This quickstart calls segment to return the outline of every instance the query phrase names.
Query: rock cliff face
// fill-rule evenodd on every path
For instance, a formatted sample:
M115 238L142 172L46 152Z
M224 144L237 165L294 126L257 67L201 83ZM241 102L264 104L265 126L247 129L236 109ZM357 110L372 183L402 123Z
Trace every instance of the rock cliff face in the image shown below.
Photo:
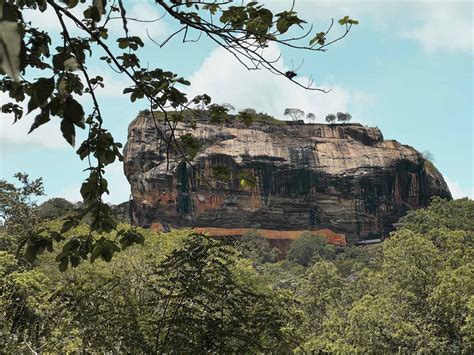
M142 113L129 125L128 141L124 150L125 154L124 171L130 183L133 197L133 222L142 226L182 227L237 228L259 228L269 230L303 230L327 228L346 235L349 241L380 237L391 231L393 225L408 209L426 206L432 196L452 197L441 174L413 148L391 140L384 140L379 128L368 128L358 124L331 125L321 124L287 124L283 122L255 122L248 128L238 122L221 125L199 122L194 130L181 122L176 129L177 138L190 132L199 141L199 147L193 161L195 168L188 166L172 148L167 154L166 144L159 138L158 130L164 130L164 123L155 123L149 115ZM256 186L242 188L239 181L243 173L256 178ZM223 170L227 178L221 177Z

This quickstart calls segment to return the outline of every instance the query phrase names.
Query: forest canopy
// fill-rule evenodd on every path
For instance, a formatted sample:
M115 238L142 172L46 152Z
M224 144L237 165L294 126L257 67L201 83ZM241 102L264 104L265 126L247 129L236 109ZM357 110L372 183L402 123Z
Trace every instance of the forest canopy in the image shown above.
M23 190L2 181L2 203L10 201L9 218L0 231L0 346L6 353L41 352L203 352L336 352L340 353L405 352L438 352L473 353L474 344L474 201L467 199L448 201L435 197L428 208L409 212L383 244L335 249L322 236L306 234L291 246L285 258L254 230L242 239L213 239L189 230L160 233L150 230L138 230L144 246L122 243L122 251L113 258L107 248L93 250L94 263L79 263L75 269L61 267L66 256L72 264L78 262L72 251L77 236L90 230L86 224L74 226L58 243L62 253L42 253L32 260L17 253L25 229L14 222L27 211L39 228L46 228L58 234L62 227L61 219L51 219L57 212L55 205L66 206L63 200L44 203L47 215L39 215L41 208L31 203L35 194L41 193L41 180L32 180L23 174L19 176L26 185ZM114 231L102 235L98 245L106 245L118 237ZM29 192L32 200L17 197ZM132 227L122 224L119 229L129 231Z

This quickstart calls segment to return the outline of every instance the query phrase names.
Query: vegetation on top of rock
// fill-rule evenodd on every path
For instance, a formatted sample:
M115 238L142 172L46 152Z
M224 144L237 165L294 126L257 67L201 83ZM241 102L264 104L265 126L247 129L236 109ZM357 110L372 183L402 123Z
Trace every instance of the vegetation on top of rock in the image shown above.
M336 121L336 117L335 115L331 113L332 114L328 114L325 118L326 122L330 124L335 122Z
M193 128L199 123L228 124L234 124L240 122L244 124L244 126L248 127L255 123L262 123L274 125L285 125L287 121L278 119L264 112L257 113L255 109L250 109L248 108L238 112L237 114L232 114L223 106L214 104L214 111L205 109L199 112L191 110L186 110L178 114L177 112L169 111L166 115L162 112L156 111L152 113L148 110L141 111L140 114L154 119L158 122L163 123L166 117L175 122L183 122Z
M344 122L342 123L349 122L352 118L352 117L349 113L345 113L339 112L336 114L338 122Z
M273 125L285 125L288 121L280 119L263 112L257 113L255 109L251 108L247 108L240 111L236 114L229 114L235 108L230 104L213 104L198 111L194 110L185 110L181 112L173 111L168 111L166 114L160 111L155 111L152 113L148 110L141 111L140 115L149 116L162 123L167 119L173 122L184 122L194 128L197 122L205 123L207 122L215 124L232 124L237 121L243 123L247 128L254 123L260 122ZM315 123L316 119L316 115L312 112L306 113L303 110L295 108L287 108L284 112L284 116L289 116L292 122L299 122L305 119L310 123ZM324 120L330 124L338 121L342 123L348 123L353 117L348 113L337 112L337 118L335 114L328 114Z
M302 110L298 108L286 108L284 112L284 116L289 116L293 122L297 122L302 121L305 117L305 112ZM314 123L316 119L316 115L314 113L310 112L306 114L306 118L309 122Z
M330 124L331 124L337 121L343 123L349 123L352 118L351 114L347 113L339 112L337 112L337 114L330 113L325 117L325 121Z
M284 115L290 117L293 122L294 120L294 122L302 120L304 117L305 113L303 110L296 108L286 108L284 112Z
M424 159L433 163L435 162L435 158L433 154L429 151L426 150L421 153Z

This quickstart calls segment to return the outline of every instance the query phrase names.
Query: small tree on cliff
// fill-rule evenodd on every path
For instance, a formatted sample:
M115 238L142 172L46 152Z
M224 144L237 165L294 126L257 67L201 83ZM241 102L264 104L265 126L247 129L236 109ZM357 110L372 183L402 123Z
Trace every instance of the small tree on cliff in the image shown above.
M80 159L88 162L88 176L80 188L85 210L93 219L89 235L77 236L81 243L76 250L84 260L97 248L101 239L94 237L118 229L110 208L103 200L103 194L108 192L105 168L117 160L122 160L121 145L105 127L107 118L103 116L97 91L105 85L103 76L90 73L91 57L104 62L130 83L123 90L123 94L128 94L132 102L139 100L146 103L154 120L156 111L160 111L164 120L164 130L157 130L158 138L166 143L169 148L180 150L175 131L184 113L203 103L207 106L210 102L209 96L203 94L189 99L181 88L190 85L189 81L175 73L154 66L137 51L145 45L142 38L131 32L129 21L141 21L127 15L127 4L121 0L112 2L91 0L45 0L39 1L1 1L0 22L0 73L5 74L0 81L0 90L7 93L13 102L2 102L1 112L13 114L16 121L22 118L23 108L18 104L27 101L27 110L34 118L30 133L55 118L60 118L60 133L70 145L75 146L77 129L87 129L87 135L76 151ZM215 2L156 0L155 5L176 22L177 29L159 45L164 46L176 36L182 36L182 42L194 41L203 34L235 57L239 62L250 70L265 69L305 89L327 92L323 89L300 83L294 76L287 75L273 59L268 60L261 55L262 50L272 44L322 53L332 44L344 38L358 22L346 16L337 22L343 27L342 34L329 39L334 19L324 32L311 33L304 30L305 21L298 17L291 4L289 9L275 14L256 0L245 4L229 1ZM55 21L61 29L55 33L35 28L35 20ZM81 213L68 219L60 233L66 233L85 217L87 213ZM87 114L78 97L83 94L90 96L91 110ZM118 22L122 33L109 37L112 22ZM32 10L36 13L31 22L24 21L27 10ZM31 250L40 250L42 246L31 239ZM294 33L294 27L301 27L306 34L300 36ZM182 160L193 168L192 161L183 152ZM105 243L101 248L118 248L115 242ZM58 45L52 46L52 37L59 37ZM55 19L47 18L52 13ZM226 115L220 113L219 120Z
M333 114L328 114L325 118L326 122L330 124L334 123L336 120L336 116Z
M435 158L433 154L430 151L426 150L421 153L424 159L431 162L435 162Z
M306 118L309 122L314 123L316 119L316 115L313 113L311 112L307 114L306 117Z
M349 122L352 118L352 116L348 113L346 113L338 112L336 116L337 116L338 123L339 122L344 123Z
M286 108L283 115L288 116L292 119L292 121L296 122L303 119L305 114L306 113L302 110L297 108Z

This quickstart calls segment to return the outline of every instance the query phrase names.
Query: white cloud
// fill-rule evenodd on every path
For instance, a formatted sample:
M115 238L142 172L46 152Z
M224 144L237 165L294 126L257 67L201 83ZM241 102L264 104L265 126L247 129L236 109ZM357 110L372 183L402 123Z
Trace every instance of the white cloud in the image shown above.
M165 19L163 17L164 11L158 11L162 8L152 2L148 2L144 0L135 2L132 4L125 4L126 15L129 19L127 22L127 27L129 31L129 35L140 36L144 42L148 40L146 32L148 32L152 38L162 40L170 31ZM53 8L49 5L44 13L37 10L31 10L27 9L22 12L26 21L31 21L33 26L45 31L51 31L50 35L57 33L58 34L62 29L61 25ZM123 37L124 33L122 20L119 13L113 12L109 21L108 27L112 42L118 37ZM84 35L85 33L75 25L73 21L66 16L62 16L70 34L74 36L79 35ZM84 19L83 11L90 5L89 3L83 4L79 3L75 8L69 10L73 15L79 19ZM104 22L106 16L103 16L99 26ZM142 22L132 20L134 19L142 20Z
M474 199L474 186L469 187L461 186L457 181L449 179L450 178L445 177L446 183L447 183L452 195L454 199L457 199L465 197L469 197L470 199Z
M110 165L105 168L105 177L108 182L108 187L110 194L104 194L103 198L105 202L113 204L118 204L129 200L130 194L130 185L123 172L123 163L118 161ZM58 193L53 196L48 196L48 198L59 197L65 198L69 201L74 202L82 201L82 197L80 193L81 182L76 185L70 185L66 187Z
M36 27L43 31L47 31L58 32L63 30L57 16L53 8L49 4L45 12L40 12L37 8L36 10L30 9L26 9L22 11L25 21L31 22L33 27ZM82 13L86 7L82 4L71 10L70 10L73 15L80 18L84 18L83 17ZM74 26L68 26L68 31L72 31L73 35L79 30ZM67 26L71 20L67 17L63 17L64 20Z
M360 24L353 31L357 31L371 22L379 32L380 39L385 40L393 35L419 43L427 53L447 51L473 54L473 6L471 1L431 0L400 0L396 1L390 0L370 0L360 1L346 0L322 1L302 0L296 2L295 8L302 17L315 25L315 29L322 30L331 18L338 19L346 15L359 20ZM271 6L281 10L288 7L289 1L275 1Z
M49 122L41 126L31 133L27 134L34 120L35 115L39 112L33 112L28 115L24 116L13 125L14 119L13 114L0 113L1 117L0 122L0 139L1 141L0 150L4 151L8 149L13 145L15 146L20 145L27 147L28 146L38 146L51 149L65 149L70 147L61 134L59 126L60 122L59 118L54 118ZM11 101L6 94L0 92L0 102L5 103ZM24 115L27 112L26 103L23 105Z
M19 104L23 109L24 114L22 118L14 124L14 115L10 114L0 113L1 117L0 122L0 138L1 142L0 147L2 151L8 149L11 145L37 146L50 149L70 149L70 145L65 140L62 136L60 129L60 117L52 117L50 121L28 134L35 117L40 111L36 110L27 115L26 100ZM93 77L100 74L104 79L105 88L97 88L96 94L99 99L123 97L122 90L130 84L119 75L114 75L102 69L96 67L89 70L89 75ZM74 97L83 105L85 113L90 112L91 98L87 93L83 95ZM0 103L15 102L14 100L9 98L7 94L0 92ZM85 135L85 131L78 128L76 130L76 142L79 143ZM82 73L78 72L78 75L83 78Z
M315 86L322 88L330 88L332 92L326 93L302 89L282 76L273 75L266 70L250 71L237 62L235 58L223 49L219 47L207 57L200 68L190 77L191 85L189 96L191 98L196 95L206 93L210 95L215 103L223 103L230 99L237 110L250 107L281 118L286 107L299 108L307 112L314 112L319 120L323 119L327 114L342 111L348 111L349 105L370 104L375 98L368 93L349 89L337 84L320 82L315 78ZM266 58L277 58L281 51L275 46L271 46L266 52ZM284 73L287 69L282 59L277 65ZM307 83L309 78L300 78L300 83ZM354 117L357 121L360 117Z
M105 176L109 184L110 195L104 194L104 201L115 204L121 203L129 200L131 192L130 185L124 174L123 169L123 163L118 161L117 161L106 168L106 172Z
M469 54L473 54L473 34L472 5L456 3L446 4L448 3L437 3L426 7L427 16L423 18L420 25L402 32L403 36L412 40L419 42L428 53L443 51L448 51L463 52Z

